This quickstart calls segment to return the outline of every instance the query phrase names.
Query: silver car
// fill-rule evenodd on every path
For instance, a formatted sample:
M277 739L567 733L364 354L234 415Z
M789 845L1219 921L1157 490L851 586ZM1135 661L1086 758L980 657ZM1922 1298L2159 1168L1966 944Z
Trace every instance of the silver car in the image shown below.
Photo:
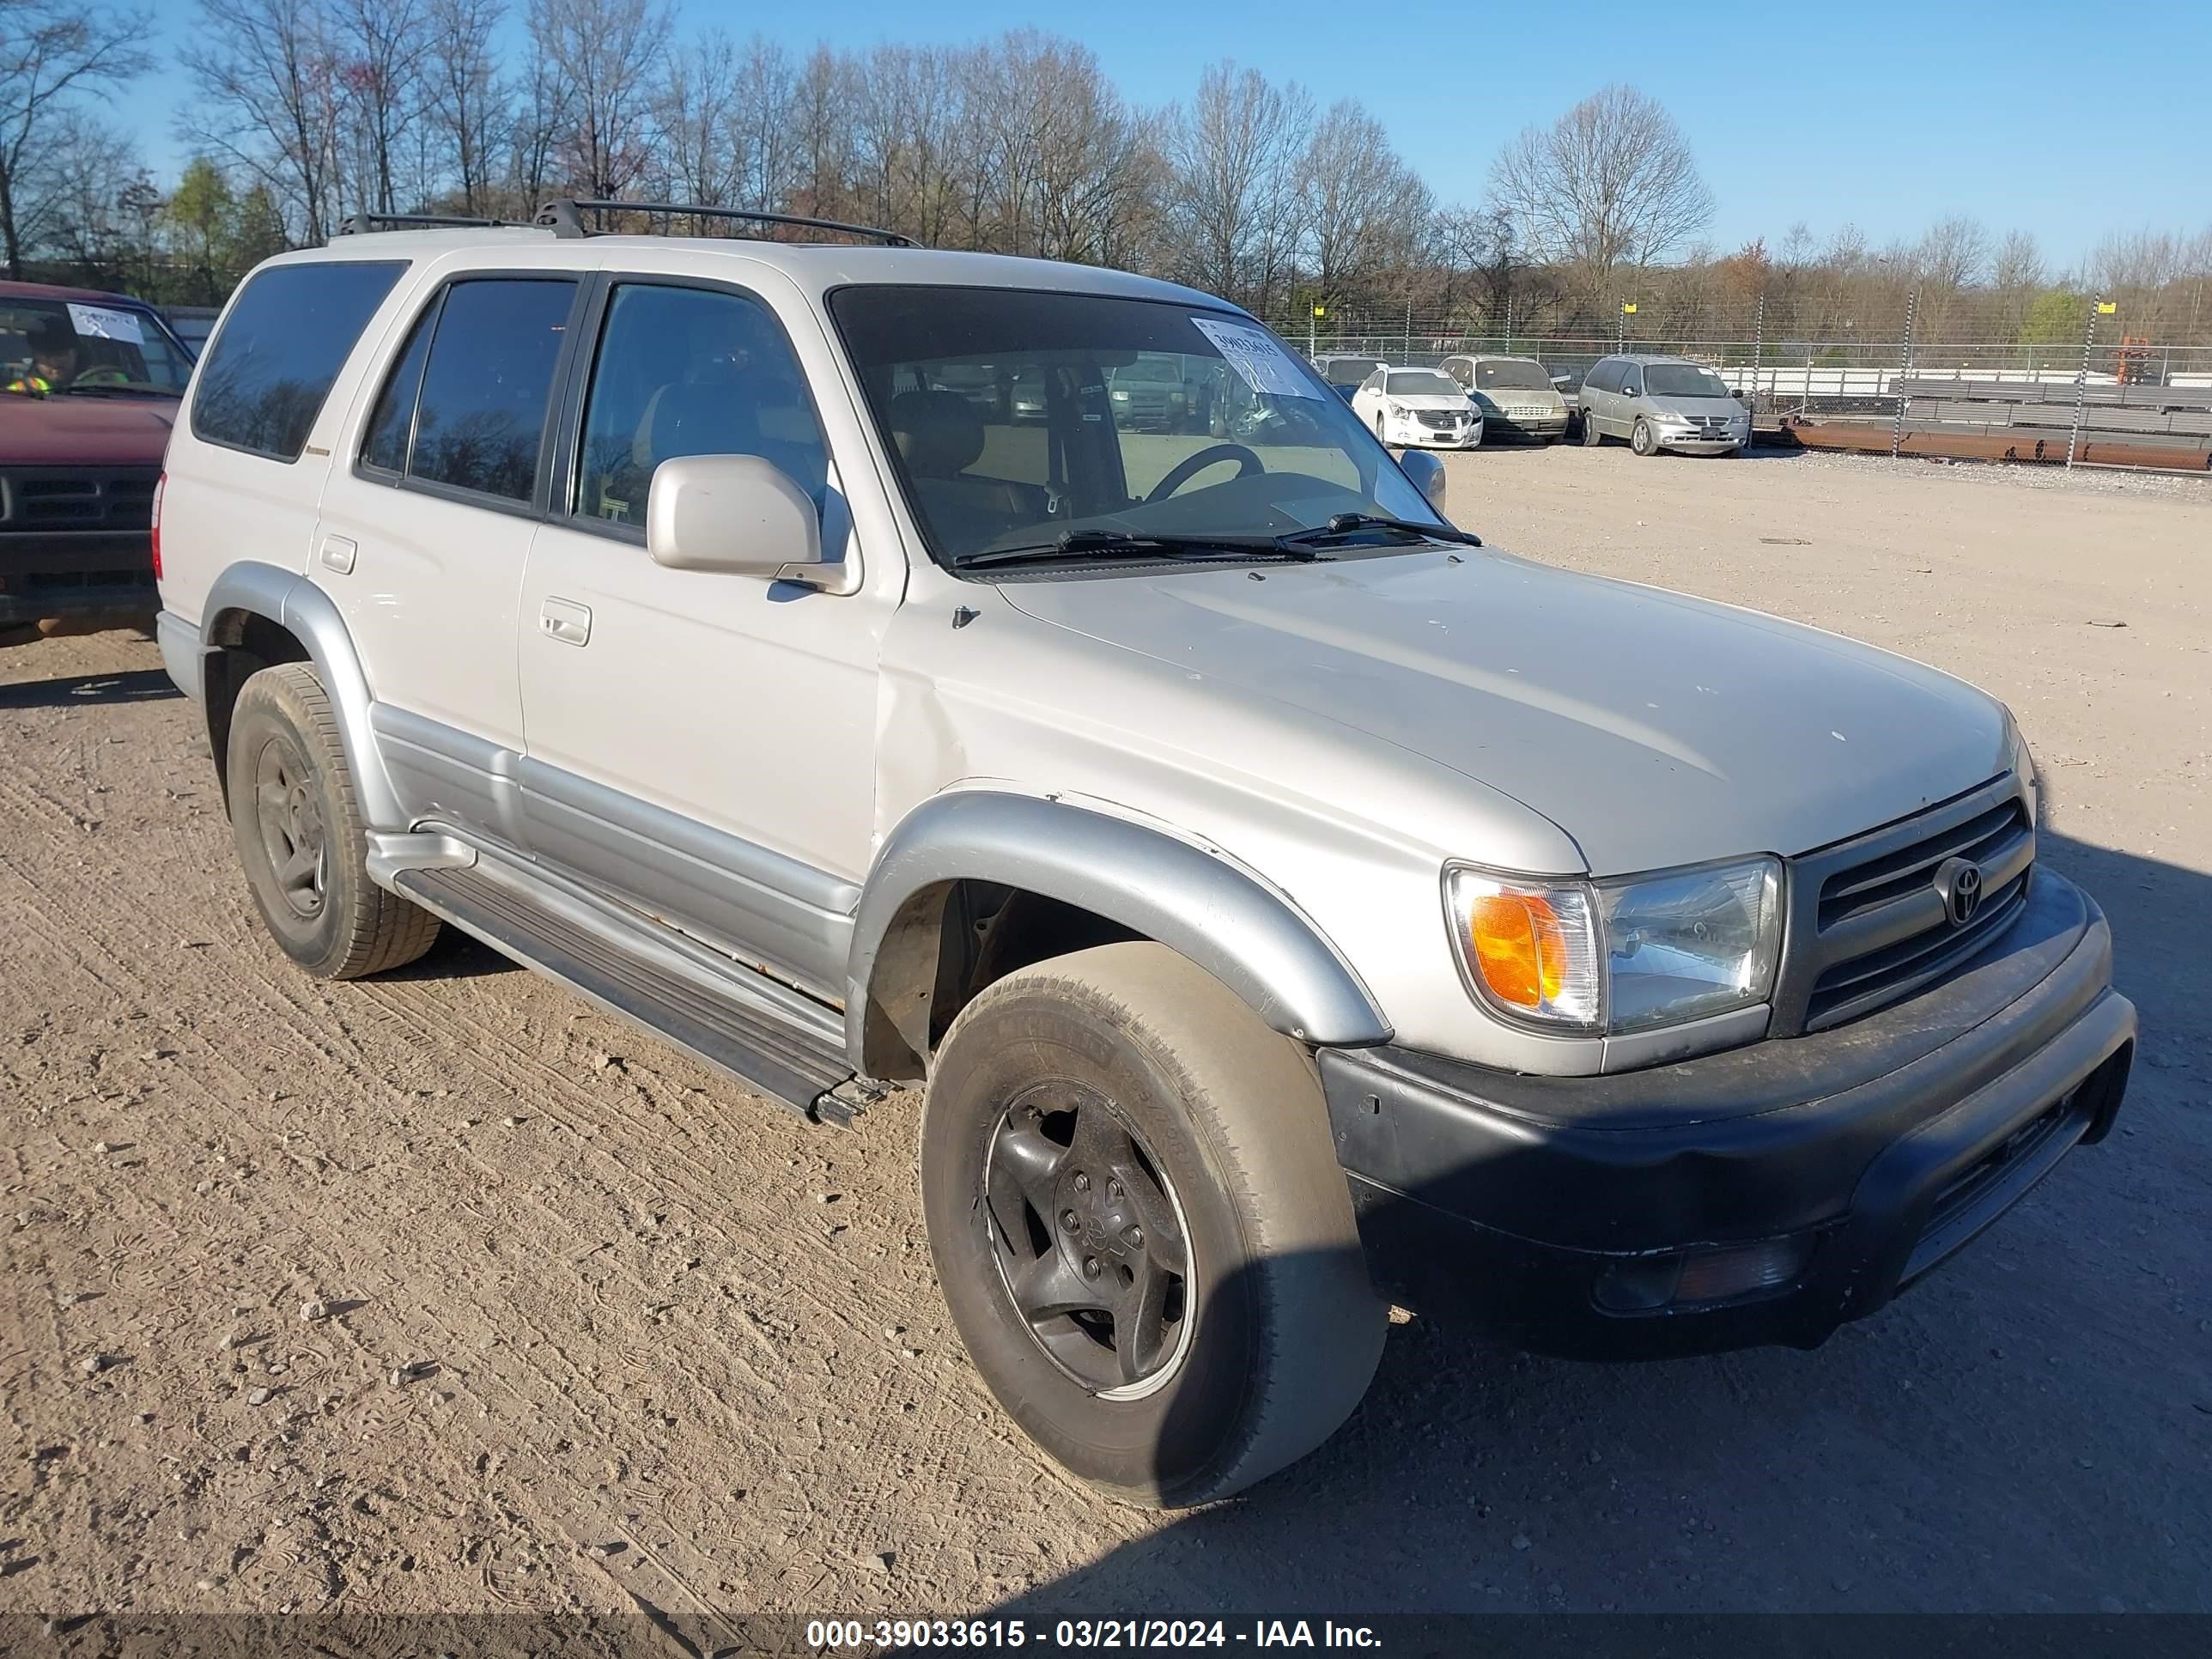
M760 240L585 235L577 204L550 204L541 225L358 233L264 263L234 296L167 439L158 641L219 769L244 887L278 952L313 976L349 980L408 964L450 923L795 1115L835 1126L917 1086L869 1145L908 1133L943 1314L1012 1421L1073 1476L1142 1504L1210 1503L1283 1468L1346 1419L1376 1371L1395 1305L1481 1324L1529 1349L1620 1358L1823 1341L1960 1250L2119 1111L2137 1029L2096 903L2039 856L2039 775L2004 706L1934 669L1773 617L1512 556L1443 516L1447 460L1425 447L1396 453L1257 317L1200 292L1108 270L889 244L872 251ZM1159 357L1212 401L1206 430L1160 434L1124 425L1108 374ZM2089 1273L2031 1230L2015 1237L2027 1285ZM684 1133L738 1133L733 1103L686 1099ZM1466 402L1431 370L1397 398Z
M1569 405L1542 364L1532 358L1491 354L1477 354L1445 358L1441 368L1467 392L1482 416L1486 434L1523 438L1548 444L1565 436L1569 420Z
M1603 358L1584 378L1581 390L1583 444L1594 447L1608 436L1626 439L1636 453L1647 457L1665 450L1698 454L1733 455L1748 443L1750 414L1711 369L1680 358L1627 355Z

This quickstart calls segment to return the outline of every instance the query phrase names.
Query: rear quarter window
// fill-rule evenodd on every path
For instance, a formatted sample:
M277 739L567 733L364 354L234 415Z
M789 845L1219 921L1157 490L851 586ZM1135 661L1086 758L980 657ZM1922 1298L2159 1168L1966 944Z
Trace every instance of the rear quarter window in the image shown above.
M253 276L238 298L198 369L191 419L192 434L200 440L287 462L295 461L339 372L372 316L406 269L405 262L330 262L276 266Z

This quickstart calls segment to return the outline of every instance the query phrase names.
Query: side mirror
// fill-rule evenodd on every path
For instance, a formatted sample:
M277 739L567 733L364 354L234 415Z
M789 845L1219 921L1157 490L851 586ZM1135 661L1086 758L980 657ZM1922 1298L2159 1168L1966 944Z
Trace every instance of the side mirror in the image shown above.
M1399 459L1401 470L1426 501L1441 514L1444 508L1447 479L1444 466L1440 458L1429 450L1412 449L1403 453Z
M653 562L669 568L749 575L821 585L825 579L820 521L813 501L786 472L758 456L722 454L676 457L659 464L650 483L647 516L647 546Z

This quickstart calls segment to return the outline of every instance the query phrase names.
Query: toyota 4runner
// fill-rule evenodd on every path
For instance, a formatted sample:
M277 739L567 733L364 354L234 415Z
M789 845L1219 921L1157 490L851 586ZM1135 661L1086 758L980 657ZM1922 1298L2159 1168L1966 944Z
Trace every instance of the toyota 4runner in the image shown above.
M1206 295L1103 269L881 246L587 234L597 204L559 203L537 225L373 231L259 267L222 318L167 457L161 642L171 675L203 705L247 883L276 943L307 973L346 979L410 962L448 921L806 1116L846 1121L896 1085L921 1085L921 1200L945 1297L982 1380L1053 1459L1115 1495L1171 1505L1231 1492L1319 1444L1369 1386L1391 1304L1461 1306L1531 1348L1599 1357L1819 1342L1934 1269L2115 1117L2136 1034L2096 904L2036 858L2039 784L2003 706L1931 668L1765 616L1510 557L1445 521L1438 460L1389 454L1322 380L1247 314ZM1164 362L1243 400L1231 434L1132 430L1110 396L1117 369ZM984 380L1033 387L1034 414L970 394Z

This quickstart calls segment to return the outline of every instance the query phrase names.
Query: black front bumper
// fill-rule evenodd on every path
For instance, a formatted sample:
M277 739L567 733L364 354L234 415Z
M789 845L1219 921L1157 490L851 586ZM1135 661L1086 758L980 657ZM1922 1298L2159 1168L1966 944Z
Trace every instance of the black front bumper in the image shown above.
M97 613L152 613L160 605L153 568L149 532L42 536L0 534L0 627Z
M1378 1289L1414 1309L1460 1308L1537 1351L1595 1358L1655 1356L1770 1344L1814 1346L1844 1322L1868 1315L1968 1242L2044 1176L2072 1146L2104 1137L2124 1094L2136 1028L2134 1006L2110 988L2110 929L2093 902L2062 877L2038 870L2024 914L1983 954L1913 998L1837 1029L1634 1073L1583 1079L1526 1077L1395 1048L1324 1050L1320 1060L1333 1126ZM1791 1270L1782 1283L1742 1293L1644 1307L1623 1285L1649 1285L1679 1257L1713 1272L1682 1273L1683 1286L1723 1280L1729 1252L1758 1245Z

